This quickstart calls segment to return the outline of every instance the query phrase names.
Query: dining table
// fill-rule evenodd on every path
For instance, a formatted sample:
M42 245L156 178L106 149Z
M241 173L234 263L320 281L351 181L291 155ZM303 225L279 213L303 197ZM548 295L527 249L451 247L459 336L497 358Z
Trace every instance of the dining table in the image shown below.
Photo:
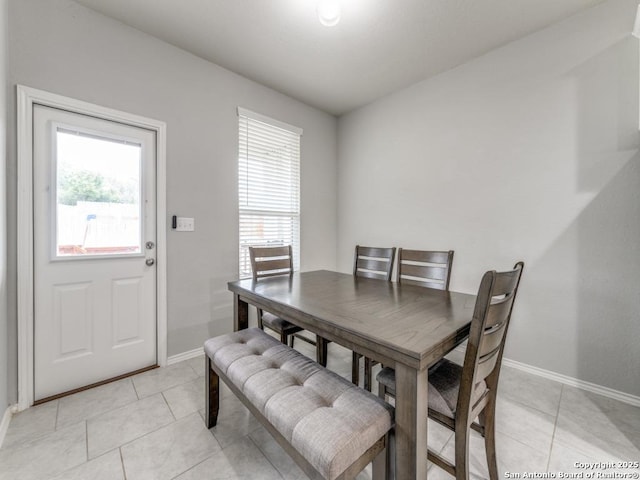
M250 304L276 315L317 335L320 353L326 355L327 342L334 342L395 370L396 380L395 403L395 479L400 480L427 479L428 368L461 343L468 337L475 301L475 295L427 288L411 284L390 282L326 270L318 270L265 278L257 281L250 278L229 282L227 287L234 295L234 330L248 329ZM373 468L373 480L381 480L386 473Z

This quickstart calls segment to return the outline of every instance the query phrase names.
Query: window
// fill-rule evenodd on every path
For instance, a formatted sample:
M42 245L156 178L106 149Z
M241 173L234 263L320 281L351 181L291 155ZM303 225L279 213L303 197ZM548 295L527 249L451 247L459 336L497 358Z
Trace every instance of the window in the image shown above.
M252 275L248 246L269 246L292 245L294 270L299 269L300 215L299 173L300 169L300 138L303 130L242 108L238 108L239 122L239 278L248 277Z

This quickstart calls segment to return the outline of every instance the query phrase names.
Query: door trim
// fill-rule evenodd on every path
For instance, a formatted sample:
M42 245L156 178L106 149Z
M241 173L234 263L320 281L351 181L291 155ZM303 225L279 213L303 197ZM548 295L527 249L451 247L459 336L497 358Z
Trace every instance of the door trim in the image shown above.
M147 129L156 132L156 166L157 286L156 304L157 326L157 361L159 366L165 366L167 362L167 310L166 297L167 283L166 260L166 123L156 120L112 109L21 85L17 86L17 273L18 359L18 411L30 408L34 401L34 280L33 183L33 108L35 104L51 107Z

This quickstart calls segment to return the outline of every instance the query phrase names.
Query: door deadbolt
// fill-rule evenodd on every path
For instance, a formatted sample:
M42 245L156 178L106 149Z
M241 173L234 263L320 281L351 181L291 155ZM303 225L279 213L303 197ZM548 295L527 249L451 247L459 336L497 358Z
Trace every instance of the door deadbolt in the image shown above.
M146 244L146 249L153 249L155 245L154 242L150 241L147 241Z

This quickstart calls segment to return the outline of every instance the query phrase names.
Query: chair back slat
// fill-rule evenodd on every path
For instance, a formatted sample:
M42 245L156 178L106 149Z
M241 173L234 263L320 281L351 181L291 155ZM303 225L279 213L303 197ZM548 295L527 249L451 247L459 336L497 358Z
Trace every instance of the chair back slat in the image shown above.
M358 270L366 270L374 272L378 272L385 275L388 269L389 261L372 259L363 258L361 257L358 263Z
M481 357L491 352L500 346L506 332L506 328L507 322L503 322L493 326L492 328L486 328L481 339L479 347L479 355Z
M249 247L252 270L254 280L267 277L279 275L291 275L293 272L293 262L291 246L280 246L276 247Z
M375 278L390 281L392 273L396 247L383 248L377 247L365 247L357 245L355 249L354 268L353 274L360 277Z
M415 277L412 279L418 279L422 278L426 280L437 280L437 283L443 283L447 276L447 272L446 268L423 265L416 265L409 263L402 263L402 274L401 276L403 280L408 277Z
M493 300L489 307L486 315L485 328L490 328L498 324L504 323L507 319L511 310L514 298L513 294L510 294L497 300Z
M291 270L288 260L282 259L277 260L271 260L260 262L259 268L262 270L257 271L255 277L260 278L271 276L290 274Z
M520 281L521 272L516 269L512 271L502 272L496 276L492 290L492 296L495 297L503 295L506 295L515 291L518 285L519 279Z
M398 253L400 259L400 250L402 253L402 259L406 261L411 261L423 263L428 263L444 265L451 263L450 257L453 252L451 251L428 251L422 250L400 249Z
M448 290L454 253L453 251L427 251L403 249L398 250L398 274L397 279L398 283L408 283L441 290Z
M480 357L479 357L477 366L476 371L476 381L475 383L476 385L487 378L494 370L497 364L497 361L499 357L499 348L495 348L485 355Z
M386 280L386 276L379 272L376 272L364 270L358 270L356 274L354 274L358 277L364 278L368 278L380 280Z
M419 286L425 288L429 288L437 290L446 290L444 282L440 281L426 281L421 279L405 278L400 282L404 285L412 285Z
M423 278L429 280L435 280L444 281L447 277L447 269L439 266L427 266L404 263L402 265L402 277L412 277Z
M250 247L253 252L256 259L264 258L283 257L291 257L291 248L288 244L283 246L263 247L258 246L254 246Z
M356 246L358 255L365 257L392 259L392 255L395 255L395 247L374 247L360 246Z

